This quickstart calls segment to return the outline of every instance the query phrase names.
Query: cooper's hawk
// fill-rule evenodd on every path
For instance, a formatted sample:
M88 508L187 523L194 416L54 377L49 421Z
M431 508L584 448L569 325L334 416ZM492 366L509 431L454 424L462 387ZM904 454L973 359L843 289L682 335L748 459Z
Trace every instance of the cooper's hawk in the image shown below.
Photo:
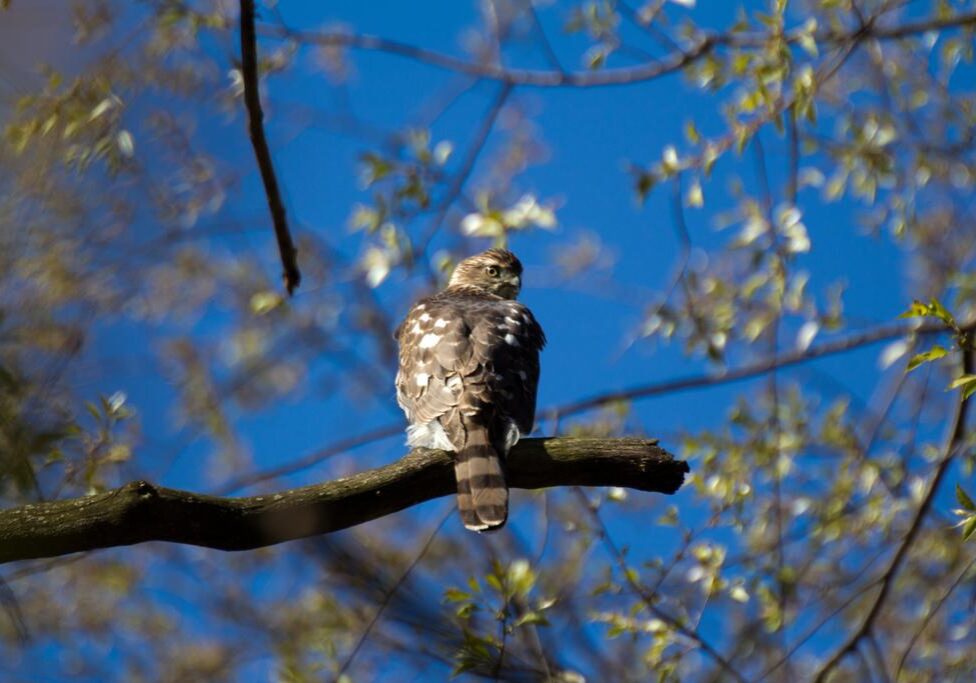
M522 266L513 253L500 249L492 249L459 262L444 290L415 304L395 333L400 346L396 397L410 424L407 430L409 446L454 451L458 490L457 505L465 527L479 531L502 527L508 516L508 495L503 461L519 437L532 431L540 366L538 354L546 342L543 331L528 308L514 300L520 291Z

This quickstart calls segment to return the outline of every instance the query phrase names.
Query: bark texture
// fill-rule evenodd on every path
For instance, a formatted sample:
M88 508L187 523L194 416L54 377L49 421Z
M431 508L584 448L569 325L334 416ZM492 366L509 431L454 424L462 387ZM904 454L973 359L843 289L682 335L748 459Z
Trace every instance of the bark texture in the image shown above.
M0 511L0 562L59 556L69 553L153 541L165 541L228 550L247 550L347 528L406 508L418 503L456 492L451 453L417 448L395 463L349 477L306 487L246 497L224 498L155 486L147 481L137 481L105 493L81 498L41 503ZM511 488L534 489L559 486L617 486L669 494L676 492L689 469L684 461L677 460L654 441L641 439L545 438L521 440L509 456L506 475Z

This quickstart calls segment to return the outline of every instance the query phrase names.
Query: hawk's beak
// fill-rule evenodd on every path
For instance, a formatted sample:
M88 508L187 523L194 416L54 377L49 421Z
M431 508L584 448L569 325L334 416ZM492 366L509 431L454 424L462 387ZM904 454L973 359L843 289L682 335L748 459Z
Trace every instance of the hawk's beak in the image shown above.
M507 279L506 282L507 296L513 298L517 297L520 291L521 280L519 276L515 275Z
M507 298L516 298L520 292L521 280L518 275L513 275L503 279L499 284L497 289L498 293Z

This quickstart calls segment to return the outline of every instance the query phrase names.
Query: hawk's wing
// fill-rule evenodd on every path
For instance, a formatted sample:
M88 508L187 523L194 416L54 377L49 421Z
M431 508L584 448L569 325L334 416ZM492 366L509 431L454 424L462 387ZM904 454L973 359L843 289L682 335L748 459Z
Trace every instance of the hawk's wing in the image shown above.
M439 418L453 444L459 443L461 420L453 418L452 411L479 418L496 439L506 417L514 420L521 434L530 433L533 423L539 372L539 351L545 343L543 332L529 310L518 302L495 298L444 294L426 299L413 308L397 331L400 348L400 361L396 384L398 401L412 424L424 424Z

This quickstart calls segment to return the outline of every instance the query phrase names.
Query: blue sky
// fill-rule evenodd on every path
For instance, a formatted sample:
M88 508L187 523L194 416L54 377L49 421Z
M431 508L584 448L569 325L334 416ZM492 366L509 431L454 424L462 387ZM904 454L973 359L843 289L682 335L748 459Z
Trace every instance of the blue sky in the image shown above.
M679 344L631 343L646 308L665 287L673 273L679 248L671 227L670 189L661 186L642 208L637 202L626 164L655 161L668 144L682 145L684 122L692 119L706 136L723 131L717 97L698 94L677 75L639 86L578 90L519 89L512 98L516 107L531 111L549 159L528 169L518 180L519 189L559 201L557 231L516 235L511 244L528 267L523 298L545 325L551 343L544 353L540 408L591 394L710 368L700 357L686 357ZM296 230L321 230L352 258L364 249L363 234L350 232L348 222L353 205L368 198L357 182L357 158L368 147L358 140L328 131L295 129L285 114L289 102L300 101L329 112L340 99L314 68L300 68L292 75L273 79L267 84L269 135ZM835 280L847 283L845 301L852 318L864 324L886 320L903 310L911 294L901 291L901 254L888 243L857 234L855 207L845 202L826 206L815 200L817 190L807 190L800 195L814 247L797 265L812 272L811 287L820 292ZM458 54L459 35L476 17L466 3L441 3L429 12L415 12L403 3L344 3L327 11L316 3L284 3L280 12L289 25L307 27L341 25ZM376 127L392 130L421 111L431 94L452 84L453 75L391 55L352 52L353 74L346 89L352 112ZM253 450L267 466L271 451L286 459L390 418L391 410L372 411L355 422L328 419L332 410L347 408L343 400L289 405L262 418L251 434ZM537 286L547 278L552 255L564 242L588 234L597 236L615 257L612 276L635 292L626 301L596 285L593 292L573 292ZM686 394L641 403L634 408L648 431L698 429L722 420L730 398L743 390L741 386L709 390L708 395ZM705 186L706 210L688 209L688 224L694 243L707 251L728 241L730 233L715 230L714 214L730 206L728 186L734 176L754 189L754 166L748 153L721 161ZM482 82L459 100L433 129L433 140L450 140L460 154L498 89L496 83ZM233 203L233 213L250 220L263 219L265 208L257 170L243 174L241 198ZM401 316L419 288L396 274L379 287L379 295ZM560 35L556 12L541 13L554 46L569 68L579 67L572 58L580 39ZM692 13L703 26L723 27L730 21L732 3L703 2ZM786 160L781 138L763 131L773 185L781 184ZM258 234L248 240L273 276L278 268L272 239ZM246 170L250 152L229 127L222 130L232 155ZM482 152L469 184L474 188L497 147L497 133ZM296 420L286 442L281 441L281 419ZM448 225L434 245L456 242ZM853 390L862 383L856 371L846 377ZM296 306L317 294L299 291ZM545 66L530 55L519 65ZM866 363L864 377L873 376L873 363ZM313 57L303 56L297 62L309 66ZM266 50L278 44L266 40Z
M557 230L515 235L511 245L527 266L522 299L545 327L550 342L543 356L540 409L606 391L719 369L700 355L687 355L679 343L665 344L634 339L644 314L670 282L680 250L672 226L669 187L659 187L643 206L638 205L627 166L657 161L667 145L683 146L685 123L692 119L705 136L725 132L718 106L732 91L702 95L677 74L638 86L572 90L518 89L511 98L512 108L528 113L548 154L518 177L517 189L557 203ZM310 51L303 51L292 70L265 83L268 135L295 234L319 232L351 260L367 246L363 234L350 230L349 218L355 204L369 199L358 181L358 159L372 144L326 126L296 124L312 110L330 114L342 109L377 128L390 131L423 117L431 99L458 82L455 75L393 55L351 51L352 76L340 89L328 83ZM822 300L831 284L843 282L846 315L856 328L890 320L906 308L914 293L905 289L905 255L889 241L862 234L857 226L860 206L849 200L825 204L815 189L805 189L799 199L814 248L795 262L811 274L810 286ZM138 472L168 486L200 490L220 487L199 464L213 451L213 444L174 433L172 405L175 395L156 364L137 360L155 351L153 339L126 324L102 326L101 362L123 357L124 373L85 375L80 382L85 392L109 394L122 389L139 412L144 435ZM329 444L402 419L395 405L391 372L387 396L360 406L343 394L312 391L295 401L288 397L256 414L238 410L233 417L258 470L285 463ZM340 25L453 54L462 54L462 33L478 21L473 3L342 2L330 3L285 1L278 9L289 26L311 28ZM241 177L220 220L235 218L258 229L211 243L215 255L243 247L258 257L270 280L276 282L279 266L261 183L244 130L242 112L236 117L206 119L196 133ZM648 399L635 404L628 424L676 449L679 435L721 425L737 397L755 398L765 379ZM732 207L734 180L755 192L756 169L748 148L742 157L723 157L704 186L706 209L687 209L688 227L700 259L729 241L731 232L716 230L715 215ZM612 275L626 297L591 279L580 291L551 286L553 253L567 242L589 235L599 239L613 258ZM825 376L870 403L881 345L781 373L785 379L837 391L823 380ZM671 532L647 533L648 518L673 503L688 511L689 522L702 519L687 491L671 499L647 495L655 509L613 518L611 527L640 560L660 556L672 546ZM459 98L432 128L432 139L453 142L456 162L498 90L498 83L480 82ZM392 461L404 452L400 438L373 444L282 480L279 485L305 484ZM397 320L424 288L421 282L396 272L378 288L377 295ZM568 69L578 69L582 38L561 34L559 5L539 11L550 41ZM701 0L693 10L670 8L677 16L685 12L700 25L718 29L729 26L740 3ZM768 127L761 134L774 193L781 197L787 162L784 140ZM201 338L221 332L229 313L217 301L193 327ZM499 147L497 129L479 158L468 187L477 188ZM230 68L229 58L237 53L236 37L208 41L208 51ZM522 67L547 68L539 51L521 47L506 58ZM422 529L450 503L441 500L411 511ZM454 213L434 241L434 251L458 244ZM323 291L299 289L292 306L315 306ZM515 495L515 526L530 538L537 530L518 511L520 496ZM797 324L787 324L780 347L793 348ZM733 367L755 357L738 349L731 355ZM151 100L130 111L132 117L160 103ZM260 48L268 53L281 43L266 39ZM766 3L743 3L751 9Z

